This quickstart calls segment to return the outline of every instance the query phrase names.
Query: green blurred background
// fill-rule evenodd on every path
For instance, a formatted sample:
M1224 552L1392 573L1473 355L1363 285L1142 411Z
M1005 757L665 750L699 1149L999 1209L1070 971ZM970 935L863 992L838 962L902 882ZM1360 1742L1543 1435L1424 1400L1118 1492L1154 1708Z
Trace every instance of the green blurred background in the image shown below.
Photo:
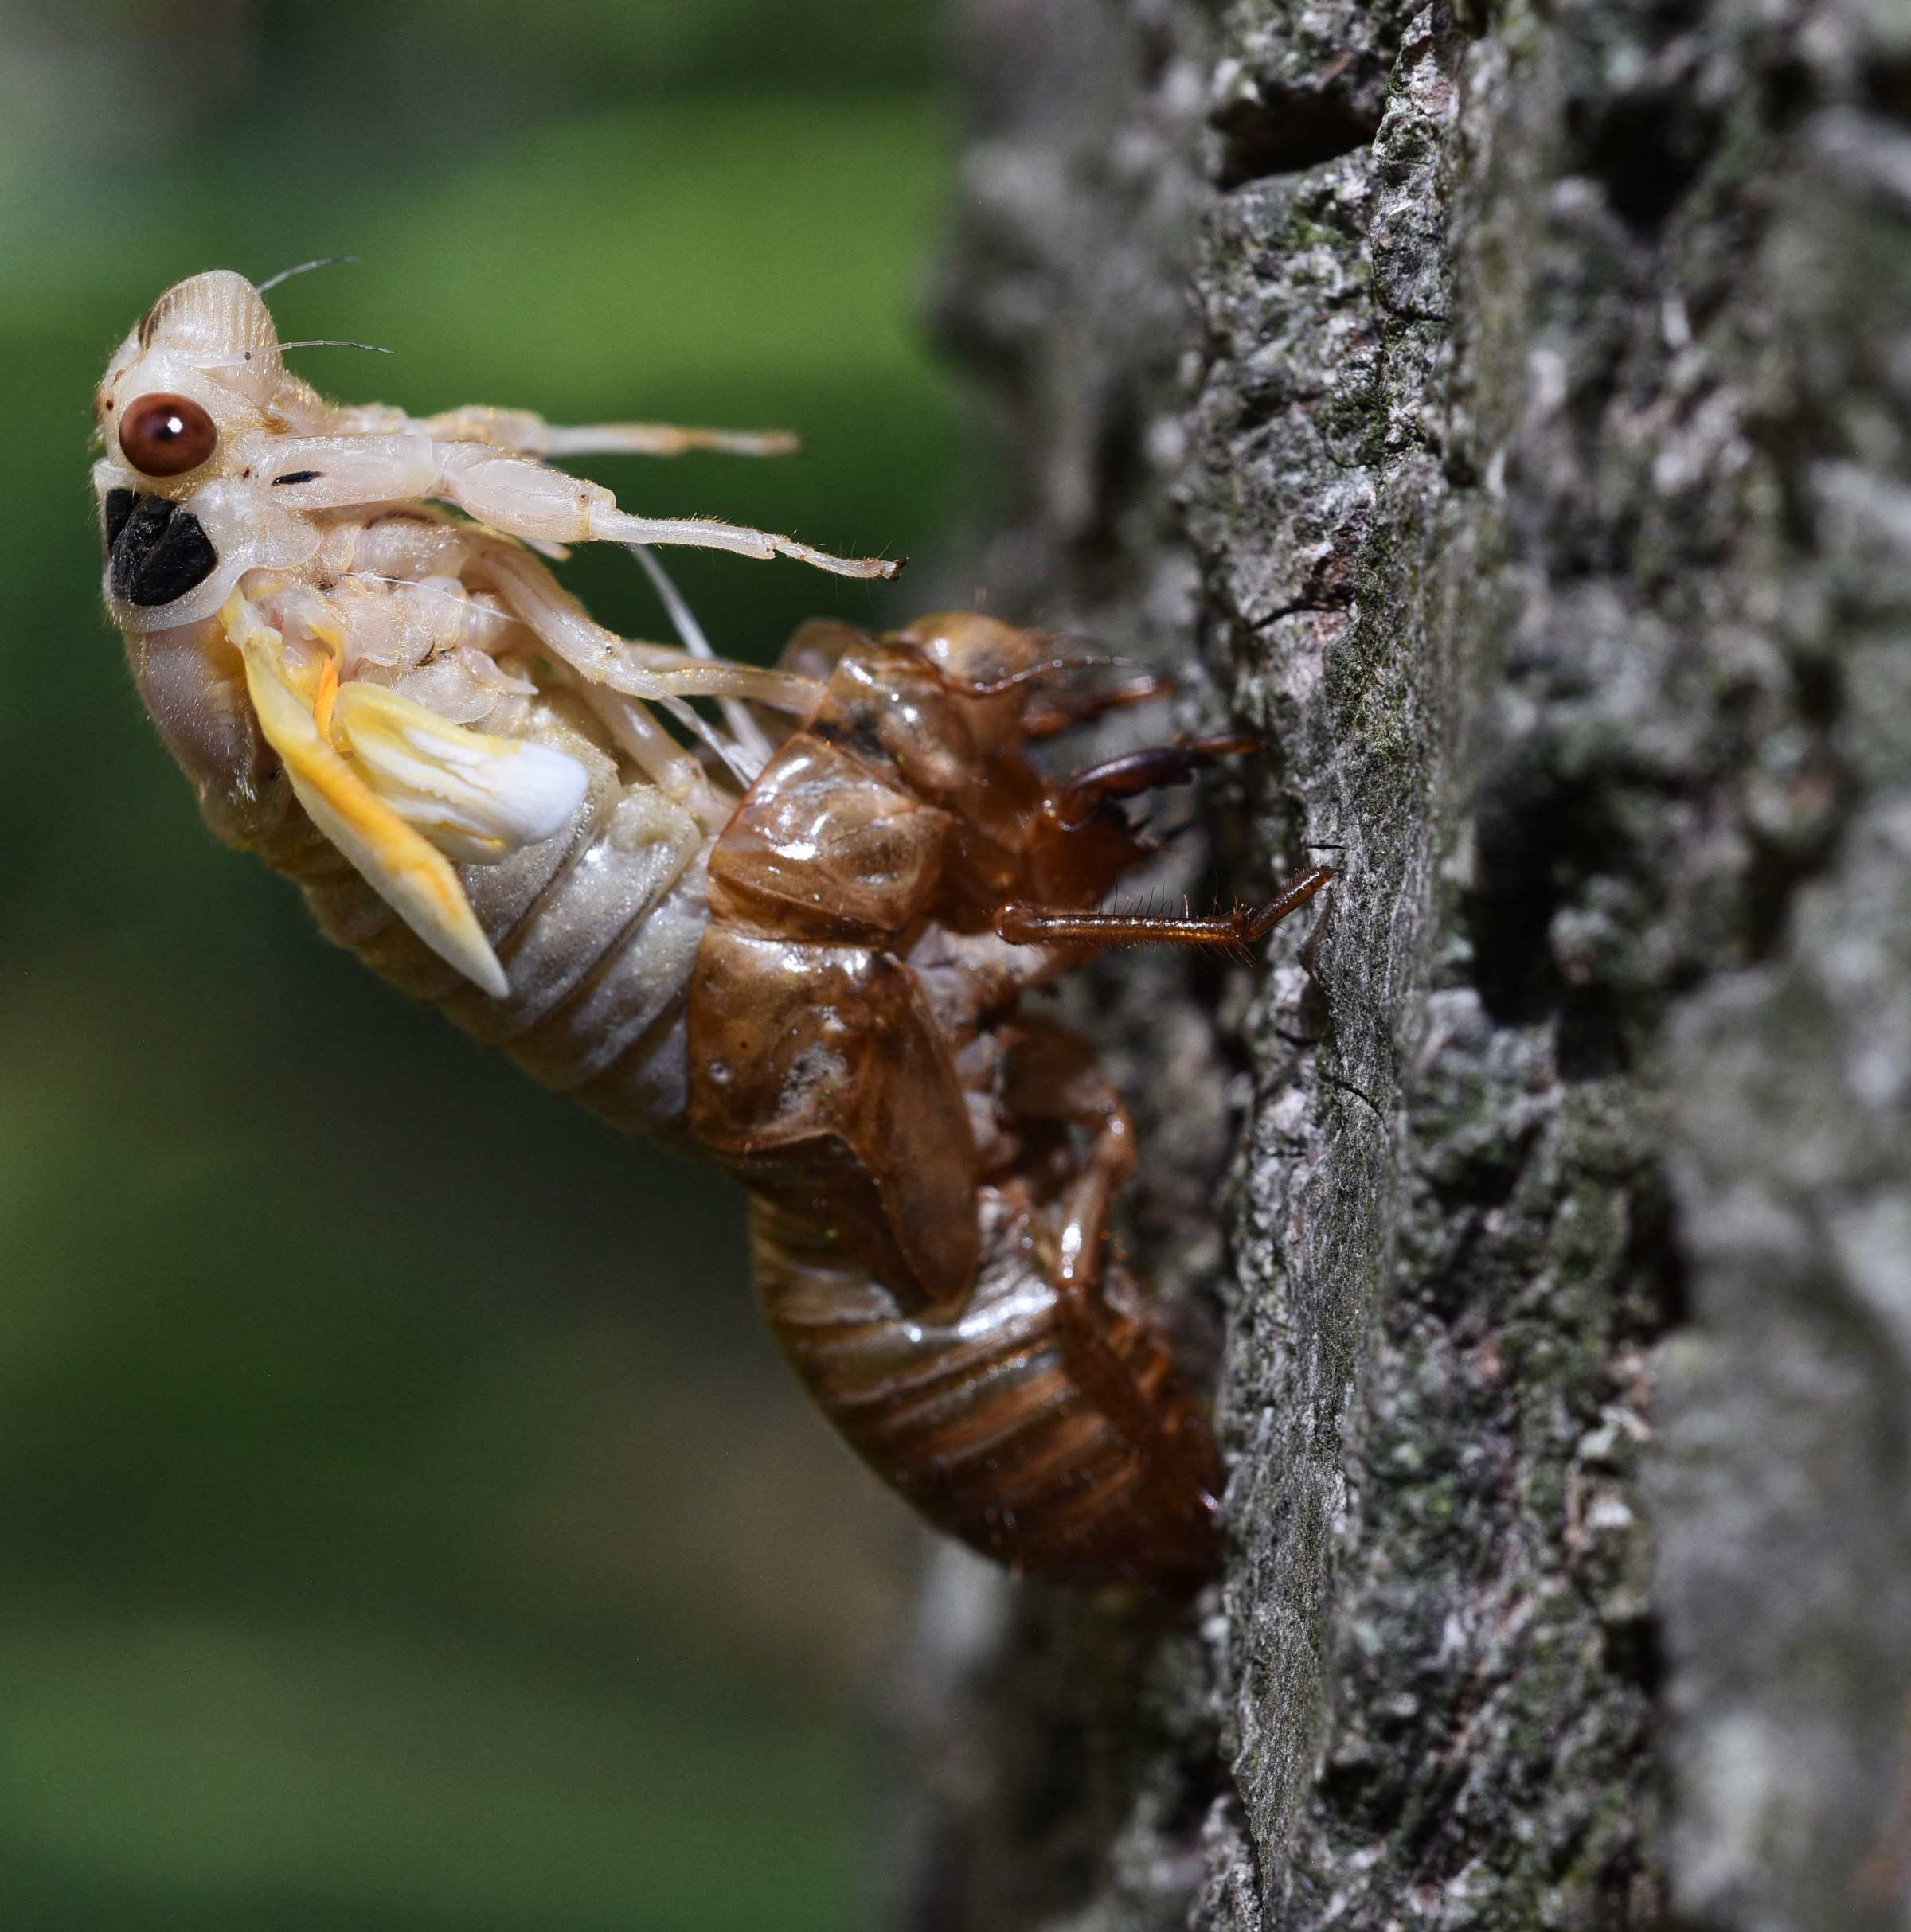
M754 1326L736 1199L723 1184L616 1140L318 943L290 888L212 842L141 715L101 615L86 445L90 388L117 338L165 284L213 264L263 276L315 255L357 254L275 295L282 334L358 337L395 352L302 351L295 364L331 393L430 409L471 400L531 406L569 421L631 416L800 430L801 459L596 466L634 508L730 515L850 551L922 552L960 507L956 403L914 320L952 163L923 0L178 0L0 6L0 1925L9 1928L834 1929L868 1923L881 1825L854 1711L891 1632L914 1542L900 1514L823 1432ZM877 615L870 591L784 564L688 559L679 574L721 650L766 658L804 614ZM580 558L568 576L608 622L655 636L662 623L633 564L620 555Z

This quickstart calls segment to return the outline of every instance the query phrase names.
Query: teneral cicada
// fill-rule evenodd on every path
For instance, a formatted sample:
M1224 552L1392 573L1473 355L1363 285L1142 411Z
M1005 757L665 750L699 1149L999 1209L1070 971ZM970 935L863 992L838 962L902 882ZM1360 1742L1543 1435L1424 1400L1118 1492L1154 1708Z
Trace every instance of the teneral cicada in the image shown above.
M1217 1466L1211 1439L1144 1297L1108 1239L1109 1209L1136 1159L1130 1120L1085 1042L1019 1002L1112 943L1241 946L1310 899L1331 875L1316 868L1258 912L1145 919L1099 909L1144 849L1118 802L1246 744L1207 739L1142 751L1055 783L1029 756L1030 744L1130 694L1069 681L1044 638L974 614L928 617L883 638L830 623L804 626L773 671L721 662L701 649L631 642L596 625L533 553L580 541L696 544L870 576L891 569L709 521L642 518L541 459L561 454L768 444L640 425L559 431L526 412L470 408L432 418L329 403L287 370L264 299L244 277L219 271L179 283L154 304L113 357L96 397L106 598L146 706L218 835L297 880L326 935L611 1123L720 1161L751 1190L756 1267L768 1323L815 1400L862 1456L936 1524L1014 1567L1063 1580L1187 1587L1214 1567Z

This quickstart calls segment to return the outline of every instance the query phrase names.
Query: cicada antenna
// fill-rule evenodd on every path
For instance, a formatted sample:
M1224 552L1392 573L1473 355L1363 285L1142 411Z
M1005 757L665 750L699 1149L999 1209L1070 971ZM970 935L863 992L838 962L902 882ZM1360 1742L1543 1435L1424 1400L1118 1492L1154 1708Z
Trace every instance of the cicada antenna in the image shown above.
M325 338L311 338L276 345L279 353L296 349L323 346L347 347L385 355L395 353L391 349L357 342ZM186 358L193 367L204 369L240 367L253 359L251 351L239 354L216 357L192 356Z
M316 258L281 271L256 285L257 292L262 295L290 279L326 266L355 263L359 259L354 254L338 256Z
M309 338L279 344L281 352L298 349L325 346L343 347L389 355L395 353L389 348L354 341L331 338Z

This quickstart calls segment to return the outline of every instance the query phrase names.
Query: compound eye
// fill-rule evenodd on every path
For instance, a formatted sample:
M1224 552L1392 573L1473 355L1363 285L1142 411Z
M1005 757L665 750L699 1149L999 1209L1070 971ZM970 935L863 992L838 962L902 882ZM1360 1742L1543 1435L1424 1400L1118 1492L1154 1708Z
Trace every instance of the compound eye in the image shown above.
M127 408L120 422L119 444L129 463L142 473L152 477L175 477L197 467L209 459L217 447L219 431L209 413L197 402L182 395L160 392L139 396Z

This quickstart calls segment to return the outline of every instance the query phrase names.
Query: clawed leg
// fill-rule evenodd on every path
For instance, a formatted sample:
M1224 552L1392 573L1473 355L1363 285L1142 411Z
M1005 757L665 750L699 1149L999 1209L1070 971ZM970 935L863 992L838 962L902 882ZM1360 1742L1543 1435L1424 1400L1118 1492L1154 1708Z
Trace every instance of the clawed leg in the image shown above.
M1111 711L1138 704L1173 691L1171 678L1145 672L1118 683L1073 693L1056 693L1023 716L1023 736L1031 742L1042 740L1092 722Z
M1025 1022L1014 1056L1018 1065L1006 1099L1026 1118L1067 1119L1092 1136L1085 1160L1064 1196L1053 1284L1060 1338L1075 1376L1132 1443L1150 1446L1155 1458L1182 1465L1187 1481L1198 1493L1211 1498L1217 1477L1193 1438L1175 1426L1179 1410L1161 1404L1161 1380L1170 1360L1159 1348L1137 1350L1133 1320L1110 1305L1104 1291L1109 1216L1115 1200L1134 1171L1137 1152L1132 1123L1119 1097L1101 1076L1085 1044L1061 1029Z
M1220 758L1256 751L1260 741L1252 734L1221 734L1138 750L1083 771L1064 784L1056 795L1051 809L1065 828L1073 830L1086 824L1102 804L1183 782Z
M1273 901L1259 908L1239 908L1229 914L1178 918L1116 911L1077 911L1014 904L1004 907L997 917L996 931L1002 938L1014 944L1082 945L1096 948L1146 944L1165 944L1244 951L1316 895L1336 874L1334 868L1315 867L1305 872Z
M1109 1212L1115 1198L1133 1173L1136 1158L1135 1132L1124 1105L1104 1076L1086 1040L1045 1019L1022 1015L1002 1032L1007 1052L998 1100L1010 1122L1069 1122L1092 1136L1088 1153L1065 1196L1065 1215L1058 1244L1057 1290L1079 1305L1098 1290Z

